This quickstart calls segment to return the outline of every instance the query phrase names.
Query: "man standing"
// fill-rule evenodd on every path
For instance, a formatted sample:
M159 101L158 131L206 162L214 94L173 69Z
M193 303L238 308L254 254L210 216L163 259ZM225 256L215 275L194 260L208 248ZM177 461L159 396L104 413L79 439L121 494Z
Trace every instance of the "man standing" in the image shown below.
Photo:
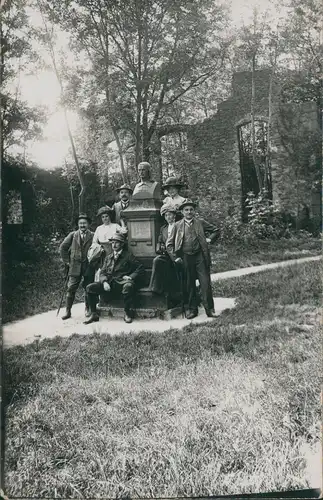
M208 317L215 317L210 275L210 270L211 260L208 245L216 239L218 232L215 226L202 219L195 218L195 212L196 204L190 200L186 200L179 208L183 215L183 219L175 223L171 231L166 244L166 250L175 263L183 266L184 278L184 302L187 307L186 318L191 319L197 316L198 312L198 302L196 284L196 279L199 279L202 302Z
M133 191L129 185L128 184L124 184L115 191L117 191L119 195L120 201L115 203L112 207L115 213L115 222L120 225L125 226L126 224L124 220L121 216L121 211L126 209L127 208L128 208L130 202L130 198Z
M87 285L94 281L95 269L88 263L87 254L92 243L93 233L89 230L90 218L85 214L80 214L77 220L78 227L78 231L72 231L64 240L60 246L60 254L63 262L68 268L68 277L66 303L66 312L62 319L65 320L71 318L71 309L74 302L76 292L81 282L85 292L85 315L89 316L89 305L86 290Z
M125 246L125 237L122 233L117 233L109 240L111 241L113 253L105 256L101 270L98 282L87 285L87 291L91 313L90 318L83 323L88 324L99 321L99 316L96 309L96 305L98 301L98 296L103 293L105 294L105 301L108 296L118 295L122 294L124 301L124 322L131 323L134 316L134 299L136 288L138 288L138 281L144 273L144 268L129 251Z

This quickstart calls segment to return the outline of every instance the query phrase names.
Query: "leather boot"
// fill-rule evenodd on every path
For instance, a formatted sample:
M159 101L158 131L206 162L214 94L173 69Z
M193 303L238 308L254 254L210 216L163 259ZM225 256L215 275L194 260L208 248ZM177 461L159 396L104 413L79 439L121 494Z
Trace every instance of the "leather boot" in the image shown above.
M207 317L211 317L215 318L219 315L217 314L216 314L214 310L210 309L205 309L205 310Z
M91 316L91 312L89 304L89 302L87 294L85 294L85 317L87 317L87 318Z
M62 320L65 320L71 318L71 309L74 301L74 297L67 296L66 301L66 310L65 315L62 316Z
M188 311L187 311L186 315L186 319L192 319L194 318L198 315L198 311L194 310L190 310Z
M133 319L133 311L129 310L125 310L124 317L124 321L127 323L132 323Z
M97 312L92 312L89 318L82 323L86 325L94 322L98 322L99 320L99 316Z

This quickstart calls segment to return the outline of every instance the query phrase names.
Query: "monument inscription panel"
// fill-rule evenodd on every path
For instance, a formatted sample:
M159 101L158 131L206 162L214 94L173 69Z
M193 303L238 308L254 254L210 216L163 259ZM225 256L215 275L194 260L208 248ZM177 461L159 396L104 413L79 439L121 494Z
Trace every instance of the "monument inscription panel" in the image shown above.
M152 237L151 232L151 227L149 221L132 221L131 224L131 239L140 240L151 240Z

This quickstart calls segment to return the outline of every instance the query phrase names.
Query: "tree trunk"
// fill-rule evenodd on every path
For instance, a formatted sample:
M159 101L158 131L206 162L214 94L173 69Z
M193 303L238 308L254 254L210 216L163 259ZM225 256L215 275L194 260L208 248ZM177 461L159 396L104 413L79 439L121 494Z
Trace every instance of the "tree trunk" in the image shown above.
M77 155L74 141L69 124L67 113L65 106L63 105L65 121L71 146L76 169L78 178L80 184L79 201L79 212L83 212L84 208L86 187L83 173L80 167ZM62 82L56 63L54 48L52 42L51 36L48 29L42 10L40 2L38 4L42 19L45 29L51 58L55 74L59 84L61 97L62 102L64 102L64 91Z
M252 60L251 86L251 116L252 138L252 156L258 182L259 190L260 192L262 188L262 181L261 174L257 157L256 147L255 126L255 68L256 62L255 60L257 56L253 55Z
M138 7L138 2L136 2L137 6L138 37L138 54L136 86L137 93L136 100L136 133L135 131L136 139L135 151L136 169L142 158L142 154L141 125L142 99L142 34L140 14L140 10Z

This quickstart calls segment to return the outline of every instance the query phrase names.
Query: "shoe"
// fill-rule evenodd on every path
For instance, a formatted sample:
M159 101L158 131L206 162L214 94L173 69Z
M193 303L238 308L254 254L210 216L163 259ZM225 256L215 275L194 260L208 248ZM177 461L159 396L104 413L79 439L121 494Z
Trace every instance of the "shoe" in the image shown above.
M131 316L129 316L126 312L124 316L124 321L127 323L132 323L133 320Z
M212 317L214 318L218 316L215 312L214 310L209 309L205 309L205 310L207 317Z
M196 311L188 311L186 314L186 319L191 319L195 318L198 314L198 312Z
M66 310L66 313L62 316L62 320L66 320L70 318L71 318L71 312L70 310Z
M98 322L99 320L99 315L96 313L91 313L90 317L82 323L86 325L94 322Z

